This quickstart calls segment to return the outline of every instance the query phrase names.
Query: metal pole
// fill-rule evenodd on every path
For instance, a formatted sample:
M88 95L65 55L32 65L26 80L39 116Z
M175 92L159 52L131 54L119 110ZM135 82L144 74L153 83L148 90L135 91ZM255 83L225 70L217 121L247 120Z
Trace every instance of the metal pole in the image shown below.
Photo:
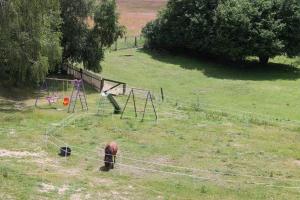
M144 108L142 119L141 121L143 122L144 118L147 105L149 97L149 93L148 91L147 96Z
M163 88L161 88L161 94L162 102L164 102L164 95Z
M123 117L123 115L127 105L132 93L132 89L128 97L122 112L120 119L124 118Z
M135 117L137 118L137 113L135 100L135 96L133 90L132 88L133 100L135 113Z
M158 119L157 113L153 102L153 101L151 93L150 94L150 98L155 115L157 121Z

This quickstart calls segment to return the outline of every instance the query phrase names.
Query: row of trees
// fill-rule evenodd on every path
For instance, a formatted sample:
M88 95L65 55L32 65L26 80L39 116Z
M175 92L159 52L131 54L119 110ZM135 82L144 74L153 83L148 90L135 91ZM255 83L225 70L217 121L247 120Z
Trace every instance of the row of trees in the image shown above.
M36 83L42 81L49 72L54 71L64 63L82 62L85 68L95 71L101 71L100 62L103 58L105 48L109 47L124 31L124 28L118 24L118 15L116 12L116 4L115 0L103 0L99 1L93 0L33 0L29 1L19 0L0 0L0 25L1 29L0 42L0 76L2 80L8 80L10 84L22 83ZM91 19L89 24L87 19Z
M261 63L267 63L270 58L279 55L286 55L292 57L300 53L300 0L170 0L167 5L166 9L160 12L158 19L147 24L143 31L147 41L147 46L151 48L174 50L189 50L201 54L233 60L237 61L241 61L245 59L249 56L254 56L258 57Z

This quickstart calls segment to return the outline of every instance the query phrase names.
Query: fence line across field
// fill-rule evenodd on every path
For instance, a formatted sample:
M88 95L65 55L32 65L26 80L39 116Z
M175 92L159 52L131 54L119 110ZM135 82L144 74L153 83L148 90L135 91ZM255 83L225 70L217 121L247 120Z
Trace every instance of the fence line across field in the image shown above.
M142 170L150 171L154 172L158 172L167 174L180 175L187 176L195 178L199 177L193 175L181 173L171 172L167 172L159 170L147 169L134 166L130 165L128 165L120 163L121 165L137 169ZM279 186L267 183L258 183L252 182L248 184L263 185L264 185L268 187L277 187L284 188L295 189L299 189L300 187L296 186ZM265 178L267 177L258 176L260 177L252 176L253 177L258 178ZM83 149L86 153L86 149L82 148L82 151ZM234 176L239 176L239 174L235 174ZM279 178L276 180L280 180L283 181L283 180ZM299 181L297 180L288 180L291 181ZM227 179L227 182L232 182L231 180L229 181ZM99 160L97 159L92 159L97 161ZM248 176L252 177L251 176L252 175L247 175L248 178ZM123 155L122 158L125 158ZM57 147L59 147L58 144ZM77 148L76 146L75 150ZM200 178L204 178L202 177L200 177ZM152 164L154 164L153 162ZM168 167L170 167L169 165ZM271 180L271 177L270 178Z
M118 38L110 48L110 49L115 51L119 50L123 50L137 48L142 48L144 45L145 38L144 37L140 35L141 36L125 36L121 38Z
M217 181L217 179L215 178L209 178L195 175L178 172L173 172L161 170L147 168L139 167L132 165L124 164L119 162L115 164L117 165L134 169L151 172L160 173L164 174L180 176L184 176L199 180L206 181ZM260 182L247 182L244 184L255 185L262 185L268 187L273 187L291 189L300 189L300 186L284 186L276 185L268 183ZM241 181L231 180L224 180L223 178L223 181L230 183L241 183ZM99 162L99 159L89 158L89 160L93 160ZM49 142L53 145L57 147L59 147L60 146L52 142Z
M203 169L186 167L160 163L137 159L126 156L120 155L117 157L127 160L135 161L141 163L145 163L151 165L161 166L163 167L179 169L193 171L203 172L208 173L206 172L211 173L219 175L235 177L241 176L239 177L256 178L266 179L282 181L295 182L300 182L300 179L292 179L273 177L264 176L245 174L236 173L222 172L217 172ZM85 150L87 149L76 146L68 146L76 149L84 150L83 151L79 153L99 153L99 150L95 151L87 151ZM104 148L99 149L102 150L104 153ZM58 145L54 144L58 147L60 146ZM107 155L112 155L110 154L104 154ZM99 160L97 159L92 159L95 160ZM93 158L88 158L91 159Z
M240 110L230 109L223 107L211 104L201 103L196 100L194 101L179 101L178 99L174 98L167 97L166 100L167 102L171 103L176 104L179 106L186 106L189 108L193 108L193 106L203 106L198 108L200 108L201 109L216 112L222 112L227 114L245 117L245 116L249 117L255 117L258 119L264 120L267 121L267 120L271 121L275 123L287 123L296 125L300 125L300 121L299 120L283 119L285 118L276 117L255 112L244 111ZM213 107L217 109L205 108L208 107Z
M259 178L265 178L260 176L259 176ZM122 157L125 158L127 157Z
M205 170L196 168L192 168L180 166L178 166L167 164L162 164L154 162L147 161L133 158L121 155L117 157L119 157L125 159L139 162L144 163L148 163L146 164L161 166L170 168L174 168L187 170L194 171L207 172L222 175L234 176L238 176L251 178L257 178L268 179L284 181L289 181L300 182L300 180L288 179L284 178L270 177L254 175L243 174L231 173L232 174L227 173L217 172L213 172L209 170ZM83 150L85 154L87 152L85 148L83 148L76 146L71 146L72 148L79 149ZM59 142L69 146L67 143L61 140L58 140L56 137L52 136L50 137L52 137ZM99 149L98 151L88 151L89 153L93 152L99 153ZM103 150L104 152L104 148L100 148ZM82 151L81 153L83 153Z
M51 131L48 130L55 129L53 130L61 128L60 126L64 125L62 124L69 125L67 124L72 123L72 121L76 120L78 117L83 116L93 115L97 115L97 113L84 113L77 115L76 118L75 115L74 116L72 115L71 115L64 120L64 122L58 123L53 125L53 124L46 130L50 133ZM76 119L72 119L68 122L66 122L70 117L74 117ZM127 116L129 117L127 118L135 118L133 117ZM114 118L114 115L111 116Z
M61 128L62 128L63 123L65 126L69 124L69 123L73 123L71 122L74 121L78 118L73 118L75 119L71 119L73 120L71 121L67 123L66 122L58 123L54 125L52 123L51 127L54 126L53 129L54 127L53 131L56 131L60 129ZM97 113L84 113L82 114L77 116L77 117L91 115L97 115ZM50 134L52 132L48 130L47 130ZM68 117L72 117L71 115ZM197 153L199 152L195 152L193 153ZM112 117L114 118L113 114ZM64 120L67 121L67 119ZM132 118L134 118L133 116ZM63 141L62 143L64 143Z

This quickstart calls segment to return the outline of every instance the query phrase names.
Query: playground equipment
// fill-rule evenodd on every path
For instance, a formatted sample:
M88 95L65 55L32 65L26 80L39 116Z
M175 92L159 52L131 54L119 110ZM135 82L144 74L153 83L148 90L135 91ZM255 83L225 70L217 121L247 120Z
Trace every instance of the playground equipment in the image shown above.
M70 101L69 97L64 97L63 104L64 106L68 106Z
M114 98L112 94L108 94L107 97L107 98L112 105L113 105L114 109L114 113L116 114L120 114L121 112L121 108L118 104L116 100Z
M73 84L73 89L71 95L68 110L68 112L74 112L75 110L77 99L79 98L81 106L83 111L88 111L88 107L85 93L84 84L82 79L78 80L77 79L73 81L74 85Z
M68 91L69 85L71 85L72 81L73 80L66 79L50 78L46 78L42 85L41 86L40 91L36 98L35 105L37 107L39 105L40 101L44 99L50 105L56 104L62 99L64 99L63 104L64 106L65 104L65 98L70 98L65 96Z
M153 96L150 90L139 89L137 88L132 88L129 94L126 102L124 107L120 118L123 119L123 117L130 99L131 99L132 96L133 104L134 111L135 117L136 118L138 118L138 113L142 113L142 117L141 121L143 121L145 117L146 110L147 108L148 102L151 102L152 108L153 114L154 112L155 120L159 119L158 118L155 106L153 100ZM137 104L135 96L137 96L134 94L138 91L139 91L146 95L145 99L145 103L143 109L138 111L137 108Z
M111 107L112 104L114 110L113 113L116 114L120 114L122 110L118 103L117 102L112 94L103 92L99 94L101 95L100 96L98 106L98 110L97 114L99 115L101 111L103 115L104 113L104 111L107 110L106 106L108 103Z
M64 107L68 106L68 112L74 112L75 110L77 99L79 98L81 104L82 110L87 111L88 109L85 92L84 85L83 81L75 79L75 80L64 79L52 78L46 78L40 89L39 95L37 95L35 103L36 108L37 107L42 99L45 99L49 105L57 104L59 101ZM73 86L71 94L67 92L70 90L69 89L70 86ZM67 93L69 94L67 96L66 93Z

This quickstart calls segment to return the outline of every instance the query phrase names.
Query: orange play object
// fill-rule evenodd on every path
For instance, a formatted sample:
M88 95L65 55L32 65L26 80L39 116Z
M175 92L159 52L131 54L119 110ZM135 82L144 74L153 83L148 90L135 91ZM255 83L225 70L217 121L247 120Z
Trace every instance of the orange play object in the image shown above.
M69 105L69 97L64 97L63 104L65 106Z

